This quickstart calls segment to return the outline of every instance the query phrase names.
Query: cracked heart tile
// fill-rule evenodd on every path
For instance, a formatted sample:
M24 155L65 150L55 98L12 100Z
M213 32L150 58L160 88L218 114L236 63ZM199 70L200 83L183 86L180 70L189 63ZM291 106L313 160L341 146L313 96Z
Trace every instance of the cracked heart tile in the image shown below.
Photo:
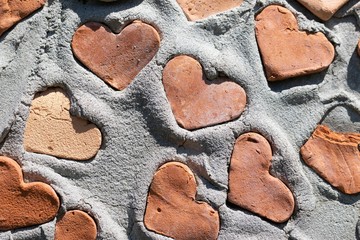
M209 17L209 16L217 14L228 10L239 6L243 3L243 0L177 0L178 3L182 9L189 20L194 21Z
M123 29L120 34L115 34L106 26L100 23L94 22L87 23L78 28L75 33L72 40L72 46L73 52L77 59L92 71L96 75L115 89L122 90L128 86L139 72L149 63L158 51L160 43L160 36L154 27L139 21L135 21Z
M322 20L325 21L329 20L343 5L349 1L350 0L300 0L296 0L299 2L304 6L311 12L316 16Z
M229 182L228 201L233 204L257 214L270 220L279 223L287 221L293 213L294 209L294 199L292 193L284 183L279 179L271 175L269 171L271 166L272 152L271 147L267 140L259 134L250 132L242 135L236 140L230 164L229 173Z
M25 183L23 179L21 168L15 161L7 157L0 156L0 230L5 231L13 229L27 227L42 224L48 222L53 219L56 215L60 205L60 201L54 190L47 184L40 182Z
M324 34L319 32L314 34L305 32L299 30L296 18L288 9L277 5L270 5L260 12L256 17L256 37L268 81L276 81L294 77L306 75L320 72L324 70L330 65L334 58L335 52L333 45L329 41Z
M26 125L24 136L24 147L26 151L50 155L62 158L77 160L87 160L96 155L101 145L102 138L100 130L94 124L90 123L84 119L70 115L70 101L62 88L51 88L43 92L36 94L31 104L30 113Z
M0 36L7 30L24 18L40 8L44 5L46 1L44 0L28 0L24 1L14 0L0 0Z
M238 118L244 110L246 103L246 94L243 88L239 85L231 81L227 78L220 78L209 82L203 74L202 67L198 61L188 56L177 56L168 62L163 72L163 83L167 98L170 103L172 111L178 124L182 127L189 130L210 126L226 122Z
M154 176L149 190L144 220L146 228L157 233L179 240L202 239L217 239L220 226L220 222L218 212L212 208L208 203L195 201L196 193L196 181L194 176L190 169L184 164L176 162L169 162L160 167Z
M302 147L300 152L305 163L313 169L318 174L334 187L347 194L355 194L360 192L360 157L359 152L360 134L356 133L349 133L335 132L325 125L318 125L314 132L308 140Z
M66 212L64 216L56 223L55 234L55 240L96 240L97 234L97 229L96 224L92 217L88 214L82 211L78 210L73 210Z

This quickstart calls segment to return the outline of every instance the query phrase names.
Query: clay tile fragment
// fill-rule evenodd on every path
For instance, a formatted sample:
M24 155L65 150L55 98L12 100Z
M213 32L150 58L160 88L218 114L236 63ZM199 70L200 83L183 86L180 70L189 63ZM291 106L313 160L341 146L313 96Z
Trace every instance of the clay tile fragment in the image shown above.
M30 113L26 125L24 136L24 147L26 151L51 155L57 157L75 160L87 160L96 155L100 147L102 138L100 130L93 124L84 119L70 115L70 101L62 88L51 88L43 92L36 94L31 104Z
M176 120L180 126L190 130L209 126L229 121L238 118L244 110L246 103L246 94L241 86L224 77L212 81L208 81L202 71L202 67L198 61L188 56L177 56L168 62L163 72L163 83L167 97Z
M237 7L242 4L243 0L177 0L178 3L183 10L185 14L189 20L194 21L209 17L209 16L214 15L218 13L226 11L233 8Z
M24 1L16 0L0 0L0 36L7 30L15 24L44 5L46 1L44 0L28 0Z
M277 5L270 5L260 12L256 17L256 37L268 81L276 81L294 77L306 75L323 71L330 65L334 58L335 51L333 46L328 40L323 33L309 33L299 30L296 18L288 9Z
M77 59L81 62L100 78L107 83L116 89L122 90L128 86L139 72L148 64L158 51L160 44L160 37L155 28L140 21L135 21L123 29L120 34L115 34L106 26L100 23L94 22L88 22L77 29L72 40L72 46L73 52Z
M300 152L305 163L313 169L318 174L327 181L334 187L347 194L355 194L360 192L360 158L359 154L360 134L356 133L343 133L333 132L331 129L324 125L318 125L312 135L302 147Z
M0 156L0 231L5 231L18 228L28 227L45 223L53 219L56 215L60 205L60 202L58 197L54 190L47 184L40 182L25 183L20 166L13 160L7 157Z
M55 240L96 240L97 233L97 229L96 224L92 217L86 213L82 211L78 210L73 210L68 212L57 222L56 227L55 236Z
M343 5L349 1L350 0L298 0L298 2L299 2L303 5L311 12L316 16L322 20L325 21L329 20Z
M240 136L236 141L231 159L229 174L229 184L228 201L234 204L275 222L281 223L289 219L294 211L294 199L291 192L281 180L272 176L269 172L271 165L272 153L270 145L266 139L257 133L247 133Z
M186 165L176 162L171 162L165 164L158 169L154 176L149 190L144 221L146 228L160 234L179 240L201 239L216 240L219 232L220 225L218 212L205 202L200 202L195 200L196 194L196 183L194 175Z

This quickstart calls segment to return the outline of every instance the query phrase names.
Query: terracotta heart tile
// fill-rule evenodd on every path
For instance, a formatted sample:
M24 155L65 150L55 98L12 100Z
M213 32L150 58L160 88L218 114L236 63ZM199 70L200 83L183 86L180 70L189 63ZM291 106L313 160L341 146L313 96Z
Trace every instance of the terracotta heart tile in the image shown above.
M44 0L29 0L25 1L13 0L0 0L0 36L7 30L15 24L44 5L46 1Z
M39 182L25 183L23 180L22 172L20 166L13 160L7 157L0 156L0 230L3 231L36 225L45 223L53 219L56 215L60 205L60 202L58 197L54 190L47 184Z
M176 162L169 162L160 167L153 178L149 191L144 221L146 228L160 234L179 240L202 239L217 239L220 225L218 212L205 202L199 202L195 200L196 192L196 183L194 175L186 165Z
M151 26L139 21L135 21L123 29L120 34L115 34L106 26L100 23L94 22L86 23L76 30L72 40L72 46L73 52L78 60L79 60L95 74L113 87L119 90L126 88L140 71L148 64L158 51L160 43L160 37L157 31Z
M92 217L86 213L82 211L78 210L73 210L68 212L57 222L56 227L55 236L55 240L96 240L97 233L97 229L96 224Z
M350 0L302 0L298 0L298 3L299 2L315 15L321 19L325 21L330 19L343 5L349 1Z
M183 10L185 14L189 20L194 21L201 19L206 18L212 15L229 10L229 9L237 7L243 3L243 0L177 0L178 3Z
M86 160L96 155L100 147L102 138L100 130L94 124L89 123L85 120L78 117L71 116L69 111L70 107L70 102L64 91L60 88L52 88L43 92L36 94L31 104L30 113L26 125L24 136L24 146L26 151L39 153L75 160Z
M334 58L334 47L328 40L323 33L319 33L311 34L303 31L299 31L297 21L293 14L285 8L277 5L270 5L256 16L256 35L258 46L260 51L266 74L268 81L275 81L319 72L324 70L330 65Z
M179 125L190 130L210 126L232 120L239 117L246 105L246 94L242 87L226 78L222 78L211 81L206 80L199 62L188 56L177 56L168 63L164 69L163 74L163 84L174 115Z
M360 134L356 133L342 133L334 132L325 125L318 125L310 138L301 148L301 155L306 164L316 171L318 174L332 185L341 191L348 194L360 193L360 158L358 145L360 144Z
M247 133L240 136L236 141L231 159L229 174L229 184L228 201L238 206L278 223L284 222L290 218L294 210L294 199L292 193L282 181L272 176L269 172L271 165L272 153L271 146L265 138L256 133Z

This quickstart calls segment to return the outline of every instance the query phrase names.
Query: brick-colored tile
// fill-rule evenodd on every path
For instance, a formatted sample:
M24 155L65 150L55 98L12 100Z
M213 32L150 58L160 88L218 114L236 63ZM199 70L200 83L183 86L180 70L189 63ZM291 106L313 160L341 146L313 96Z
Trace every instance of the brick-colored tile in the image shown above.
M246 105L246 94L242 87L226 78L220 78L209 82L204 75L200 63L196 60L188 56L177 56L167 64L163 72L163 84L174 115L179 125L190 130L217 124L232 120L239 117Z
M271 166L272 152L270 145L266 139L257 133L247 133L240 136L236 141L231 159L229 174L229 184L228 201L238 206L278 223L284 222L290 218L294 210L294 199L291 192L281 180L272 176L269 172Z
M330 19L343 5L349 1L350 0L298 0L298 2L299 2L315 15L322 20L326 21Z
M333 60L335 53L333 45L330 43L323 33L318 33L312 34L305 32L299 30L296 18L288 9L277 5L270 5L260 12L256 17L256 36L264 67L267 79L271 81L283 80L288 78L310 74L320 72L327 68Z
M15 161L7 157L0 156L0 230L3 231L31 226L45 223L53 219L56 215L60 205L60 201L54 190L47 184L40 182L25 183L23 179L21 168Z
M186 165L176 162L171 162L165 164L158 169L153 178L148 195L144 221L146 228L160 234L179 240L204 239L217 239L220 225L218 212L212 208L208 203L195 201L196 195L196 183L194 175Z

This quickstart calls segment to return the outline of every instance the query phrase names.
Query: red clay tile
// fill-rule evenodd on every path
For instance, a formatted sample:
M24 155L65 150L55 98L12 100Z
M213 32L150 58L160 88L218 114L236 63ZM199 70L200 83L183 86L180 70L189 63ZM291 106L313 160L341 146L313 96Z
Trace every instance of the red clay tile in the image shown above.
M102 138L100 130L93 124L85 120L78 117L71 116L69 111L70 107L70 102L64 91L60 88L51 88L43 92L36 94L31 104L30 113L27 122L24 135L24 146L26 151L40 153L75 160L86 160L96 155L100 147Z
M256 16L256 36L267 78L270 82L319 72L325 69L330 65L334 58L334 47L328 40L323 33L319 33L311 34L303 31L299 31L297 21L293 14L285 8L277 5L270 5L264 9L261 13Z
M44 0L25 0L27 1L19 0L0 0L0 36L7 30L15 24L44 5L46 1Z
M96 224L92 217L86 213L82 211L78 210L73 210L68 212L57 222L56 227L55 236L55 240L96 240L97 233L97 229Z
M360 142L360 134L354 133L339 133L331 131L326 125L318 125L310 138L301 148L301 154L306 164L310 167L333 186L343 192L349 194L360 193L360 159L358 146Z
M226 78L220 78L209 82L204 75L200 63L194 59L188 56L177 56L167 64L163 72L163 84L174 115L179 125L190 130L210 126L232 120L239 117L246 105L246 94L242 87Z
M0 156L0 230L3 231L36 225L45 223L53 219L56 215L60 205L60 202L58 197L54 190L47 184L39 182L24 183L22 173L20 166L13 160L7 157Z
M298 0L298 3L299 2L315 15L321 19L325 21L329 20L343 5L349 1L350 0L330 0L332 1L326 0Z
M148 64L158 51L160 43L160 37L157 31L151 26L139 21L135 21L123 29L120 34L115 34L105 25L95 22L90 22L85 24L78 28L73 37L72 42L72 48L75 55L81 62L100 78L113 87L119 90L126 88L140 71Z
M271 166L272 152L270 145L266 139L257 133L247 133L240 136L236 141L231 159L229 174L229 184L228 201L234 204L275 222L281 223L289 219L294 211L294 199L292 193L282 181L270 175L269 171Z
M194 21L201 19L206 18L212 15L229 10L229 9L234 8L242 4L243 0L177 0L178 3L183 10L185 14L189 20Z
M218 212L212 208L208 203L195 201L196 193L196 183L194 175L186 165L176 162L171 162L165 164L158 169L153 178L150 188L147 200L146 213L145 211L144 221L146 228L160 234L179 240L204 239L217 239L220 225Z

